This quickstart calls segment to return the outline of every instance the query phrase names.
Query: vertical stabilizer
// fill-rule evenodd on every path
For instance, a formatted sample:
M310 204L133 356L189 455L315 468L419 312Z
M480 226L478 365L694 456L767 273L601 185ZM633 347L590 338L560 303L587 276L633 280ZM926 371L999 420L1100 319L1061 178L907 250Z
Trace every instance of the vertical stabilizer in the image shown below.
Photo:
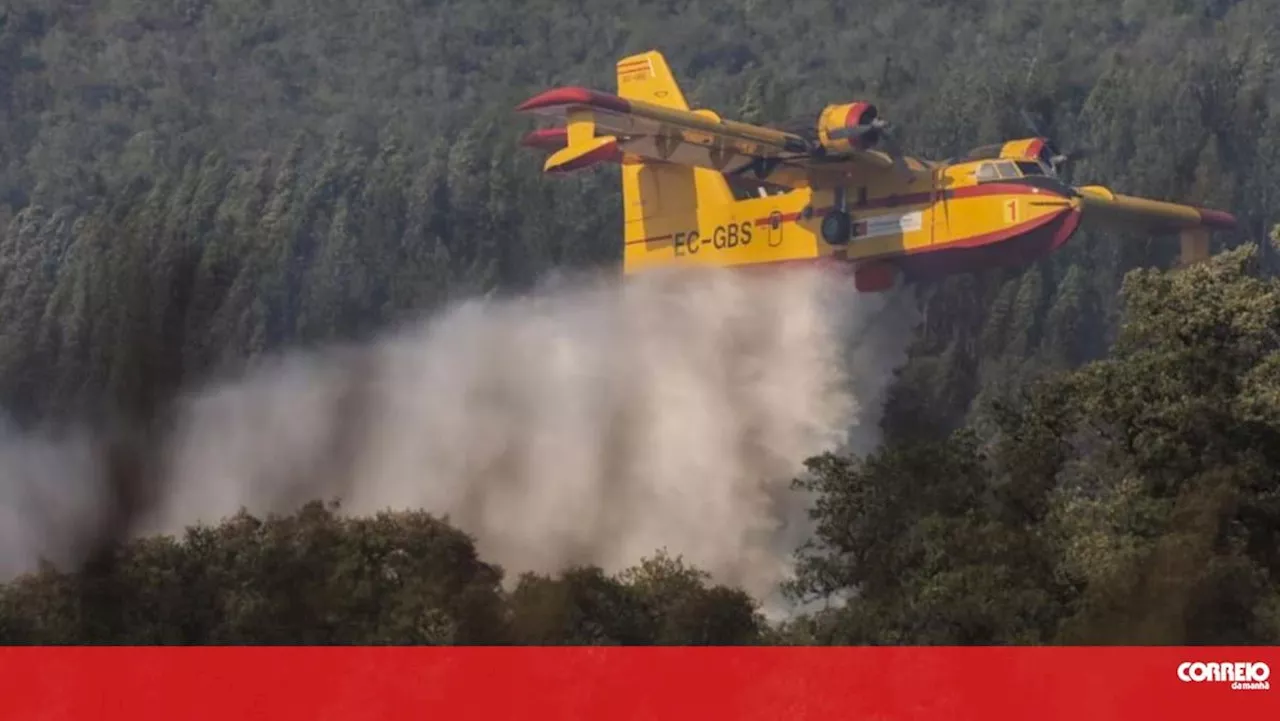
M686 111L689 107L663 55L657 51L649 51L624 58L617 63L616 68L618 88L618 95L623 98L640 100L654 104Z
M644 250L632 246L650 238L666 236L679 230L698 228L698 207L716 206L734 203L734 198L727 181L721 173L708 169L629 159L622 166L622 176L626 251L624 255L624 269L630 270L631 259ZM625 57L617 63L618 96L681 110L690 108L663 55L656 50Z

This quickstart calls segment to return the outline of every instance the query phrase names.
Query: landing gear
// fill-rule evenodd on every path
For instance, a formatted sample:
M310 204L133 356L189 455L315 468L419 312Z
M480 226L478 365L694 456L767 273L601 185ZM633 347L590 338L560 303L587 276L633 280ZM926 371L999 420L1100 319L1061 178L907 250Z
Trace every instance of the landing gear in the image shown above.
M829 245L844 245L848 243L851 237L852 223L847 208L845 192L844 188L838 188L835 192L834 204L830 211L823 219L821 229L823 238Z
M823 218L821 229L824 240L830 245L843 245L849 242L851 227L851 220L847 212L834 209Z

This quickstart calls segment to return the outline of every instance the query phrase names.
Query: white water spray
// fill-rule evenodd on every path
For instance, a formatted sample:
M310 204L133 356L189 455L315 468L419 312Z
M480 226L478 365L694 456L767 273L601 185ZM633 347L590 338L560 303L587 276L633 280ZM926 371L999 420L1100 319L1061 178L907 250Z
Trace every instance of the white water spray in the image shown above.
M853 292L848 278L800 269L757 274L732 272L662 273L618 280L573 282L518 298L466 302L367 347L284 354L233 380L196 391L184 400L164 456L160 504L133 530L173 532L195 522L214 522L244 507L253 512L288 511L309 500L338 497L349 514L412 506L443 516L477 538L481 556L509 570L551 572L577 562L618 570L662 548L708 570L718 580L767 596L787 572L807 500L789 487L807 457L843 446L863 452L874 446L884 390L909 341L916 316L907 304ZM20 544L22 558L5 560L16 567L59 534L43 529L23 536L45 542Z

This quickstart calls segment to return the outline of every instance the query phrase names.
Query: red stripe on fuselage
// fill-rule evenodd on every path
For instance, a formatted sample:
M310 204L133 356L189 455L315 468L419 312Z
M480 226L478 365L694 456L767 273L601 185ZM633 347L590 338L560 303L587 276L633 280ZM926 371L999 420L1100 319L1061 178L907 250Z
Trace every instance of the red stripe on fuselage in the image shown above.
M994 267L1024 266L1051 253L1068 241L1078 228L1082 213L1077 209L1066 208L1059 212L1012 227L940 246L931 246L915 249L891 259L911 281L932 280L958 273L976 271Z
M907 251L897 251L867 258L897 257L906 254L926 253L947 248L962 248L993 243L1032 230L1039 224L1047 223L1059 216L1051 215L990 233L957 240L938 246L925 246ZM947 199L979 197L991 195L1034 195L1056 200L1065 200L1065 196L1046 189L1011 183L991 183L946 191ZM899 207L927 203L936 198L935 194L927 192L872 199L865 204L854 206L853 210ZM671 238L672 233L623 242L626 245L658 242ZM803 218L803 212L778 214L778 224L795 222ZM772 226L775 217L771 214L747 221L758 227ZM823 217L833 210L832 206L813 208L812 217Z
M624 241L624 245L632 245L644 243L651 243L660 242L672 238L674 234L670 233L661 235L648 237L636 240Z
M1035 195L1057 200L1065 200L1065 196L1050 190L1020 184L1006 183L991 183L982 185L968 187L945 191L942 197L948 200L1004 194L1009 195ZM941 199L935 192L920 192L911 194L869 199L865 204L852 204L849 210L854 211L920 205L937 201L941 203ZM812 214L819 217L831 212L833 205L814 209ZM789 222L797 220L802 217L801 213L782 214L782 222ZM768 225L772 221L769 215L754 220L755 225Z

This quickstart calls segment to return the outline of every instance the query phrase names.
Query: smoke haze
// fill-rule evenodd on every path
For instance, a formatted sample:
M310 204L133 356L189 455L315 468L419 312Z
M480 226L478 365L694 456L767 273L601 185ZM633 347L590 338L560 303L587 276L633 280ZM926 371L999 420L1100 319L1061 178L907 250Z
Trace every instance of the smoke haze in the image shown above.
M78 562L102 520L101 509L107 500L101 463L89 436L82 433L51 435L18 432L4 419L0 419L0 581L33 569L41 558L60 566Z
M789 487L807 457L841 447L863 452L875 446L882 396L915 326L914 306L889 296L857 295L846 277L799 269L765 273L701 272L568 281L522 297L464 302L368 346L283 354L181 399L159 461L156 505L129 524L133 532L173 532L195 522L215 522L245 507L252 512L290 511L306 501L338 497L349 514L412 507L444 516L477 538L480 555L509 571L552 571L579 562L617 570L663 548L760 597L770 593L787 572L791 553L804 536L806 500ZM89 442L13 439L0 445L1 571L10 574L30 567L38 556L72 562L101 501L102 483Z

